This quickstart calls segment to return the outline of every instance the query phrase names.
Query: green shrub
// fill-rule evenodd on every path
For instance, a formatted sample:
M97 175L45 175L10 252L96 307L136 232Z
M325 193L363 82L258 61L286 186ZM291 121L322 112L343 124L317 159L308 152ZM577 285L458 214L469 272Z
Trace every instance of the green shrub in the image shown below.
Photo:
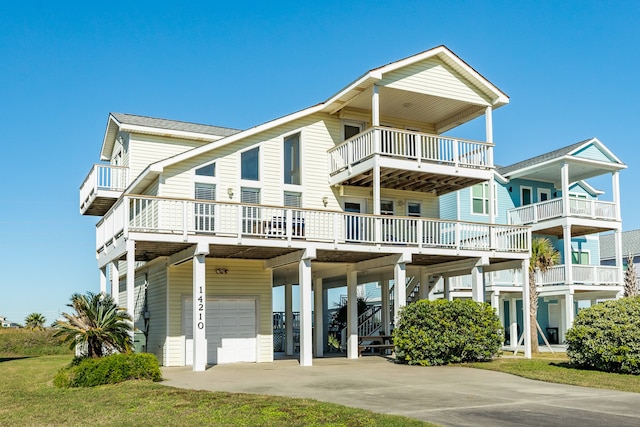
M0 328L0 353L24 356L59 355L72 354L73 352L61 339L53 336L56 331L55 329L34 330L9 328L5 329Z
M161 382L162 378L158 362L154 355L142 353L143 354L117 354L99 358L74 358L70 365L60 370L54 379L54 385L58 387L89 387L106 384L112 384L135 379L144 379Z
M467 300L442 300L432 301L422 300L401 309L399 322L393 333L397 362L424 366L488 360L496 356L503 341L501 323L490 305Z
M640 298L634 297L602 302L580 311L576 317L573 326L567 333L566 340L568 345L567 353L572 363L579 367L609 372L632 374L640 374Z

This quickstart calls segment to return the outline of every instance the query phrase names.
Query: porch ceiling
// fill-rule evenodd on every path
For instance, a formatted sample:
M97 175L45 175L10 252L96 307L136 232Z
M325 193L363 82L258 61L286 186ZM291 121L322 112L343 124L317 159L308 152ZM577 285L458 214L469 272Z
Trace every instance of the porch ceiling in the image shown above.
M608 164L600 161L590 160L581 158L576 160L575 158L567 157L568 158L559 159L541 166L532 167L528 169L518 172L509 175L509 178L519 178L537 181L553 182L557 189L561 187L561 172L562 162L569 162L569 182L571 183L607 174L621 169L620 165L612 163Z
M484 114L484 106L468 103L463 101L439 97L415 92L411 92L387 87L379 87L379 95L380 115L384 124L384 117L391 118L395 117L413 121L431 124L438 128L442 122L450 125L445 128L435 130L438 132L445 131ZM349 101L344 107L371 112L372 89L367 89ZM451 121L455 117L457 121Z
M609 228L605 227L600 227L584 225L575 225L575 224L571 226L571 233L572 237L576 237L598 233L610 231L614 229L614 227ZM533 234L541 234L554 236L560 239L564 238L563 237L563 230L562 226L556 226L548 228L542 228L534 227Z
M454 191L471 186L483 181L479 179L461 176L444 175L431 173L429 171L419 172L395 169L396 168L381 168L381 188L432 193L439 196ZM347 185L363 187L373 187L373 173L371 169L361 174L352 177L342 183L343 185Z

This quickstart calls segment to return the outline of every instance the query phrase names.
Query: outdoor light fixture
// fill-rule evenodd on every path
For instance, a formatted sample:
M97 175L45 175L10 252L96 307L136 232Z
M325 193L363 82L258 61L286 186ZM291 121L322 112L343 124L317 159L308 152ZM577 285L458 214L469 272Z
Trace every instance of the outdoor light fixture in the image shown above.
M232 199L234 194L234 192L232 187L228 187L227 192L230 199Z
M226 275L228 272L228 270L224 268L219 268L215 270L217 274L219 274Z
M328 198L329 197L325 196L322 198L322 202L325 208L326 206L327 208L328 202Z
M511 185L508 190L510 193L513 191L513 187Z

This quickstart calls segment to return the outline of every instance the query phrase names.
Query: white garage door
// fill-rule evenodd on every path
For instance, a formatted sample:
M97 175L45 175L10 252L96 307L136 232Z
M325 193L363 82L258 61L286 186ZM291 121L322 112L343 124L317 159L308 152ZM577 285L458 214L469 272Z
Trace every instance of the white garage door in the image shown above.
M207 364L221 364L241 362L257 362L256 301L252 299L208 299L206 306L206 334L208 350ZM185 299L183 306L183 330L186 338L185 359L187 366L193 363L193 329L192 318L193 308L191 299Z

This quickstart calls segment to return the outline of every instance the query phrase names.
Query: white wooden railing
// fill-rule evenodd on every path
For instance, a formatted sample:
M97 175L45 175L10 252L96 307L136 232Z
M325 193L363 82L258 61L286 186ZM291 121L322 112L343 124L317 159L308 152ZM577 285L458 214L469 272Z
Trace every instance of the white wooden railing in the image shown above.
M489 169L493 167L493 145L490 143L458 139L404 130L381 127L374 127L347 140L341 144L328 150L330 174L334 174L375 155L409 159L415 160L419 162L431 162L459 167Z
M130 232L178 234L186 237L192 234L214 234L218 236L299 239L340 243L352 243L376 245L396 245L487 251L516 252L528 252L530 243L529 228L525 226L495 225L424 218L380 216L332 211L323 211L272 206L234 203L210 202L194 200L161 198L149 196L124 196L110 210L97 225L97 249L103 248L120 235Z
M128 185L128 167L99 164L95 164L91 169L80 188L80 203L82 207L98 190L113 191L124 191Z
M539 223L537 222L555 218L564 217L563 199L560 198L549 200L512 209L507 212L509 223L521 225ZM617 220L616 204L612 202L602 201L591 199L581 199L569 197L569 212L570 216L607 220Z
M613 266L580 265L572 265L571 271L573 284L611 285L621 285L620 268ZM565 265L558 265L550 268L545 272L540 271L536 272L536 284L541 286L552 285L560 285L566 283L565 272Z

